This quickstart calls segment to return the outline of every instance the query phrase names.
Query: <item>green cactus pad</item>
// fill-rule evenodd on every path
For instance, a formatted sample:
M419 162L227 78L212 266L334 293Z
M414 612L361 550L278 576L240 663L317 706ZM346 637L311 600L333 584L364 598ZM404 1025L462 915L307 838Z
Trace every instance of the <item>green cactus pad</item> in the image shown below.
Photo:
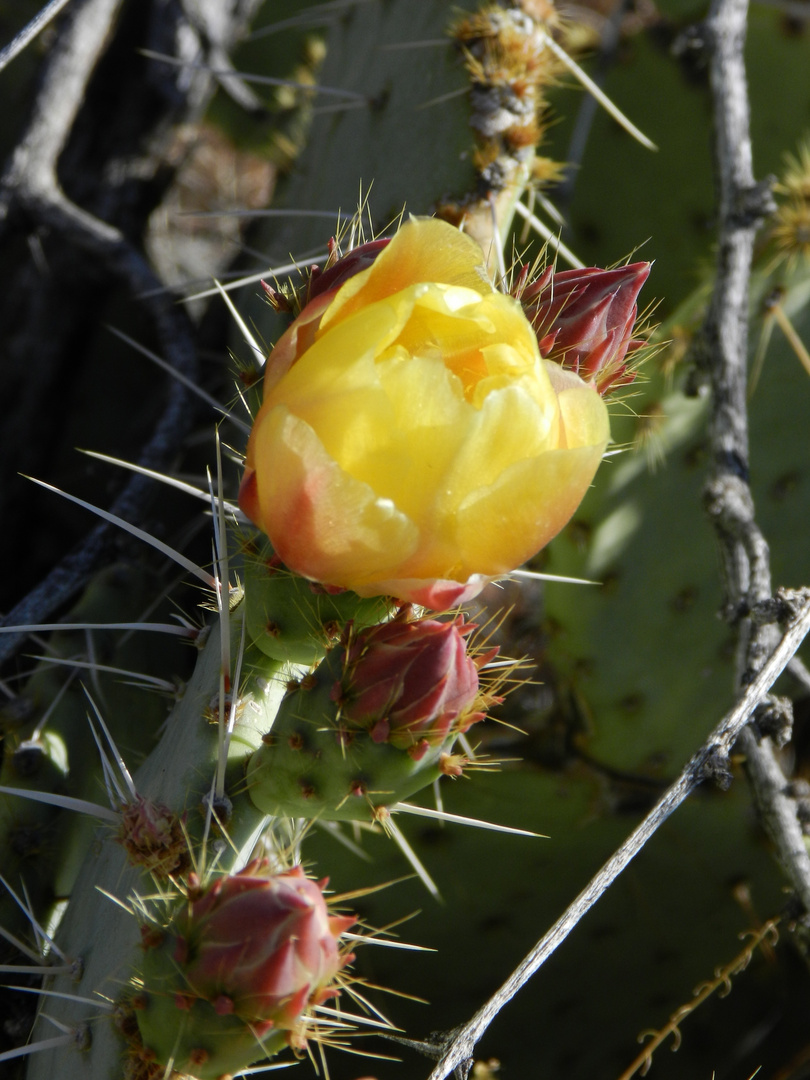
M316 664L340 635L350 619L359 628L375 624L388 618L391 612L391 601L385 597L361 598L349 590L332 593L323 587L289 571L278 561L270 544L266 542L260 549L246 552L245 567L245 590L247 631L256 647L272 659L298 664Z
M260 1038L245 1020L233 1014L220 1016L212 1004L202 999L195 1000L186 1008L178 1007L174 998L186 989L183 980L165 947L160 947L146 952L142 972L145 985L156 988L138 995L135 1014L146 1051L162 1063L171 1062L176 1070L200 1080L212 1080L235 1073L253 1063L276 1054L287 1045L286 1032L272 1031Z
M247 775L248 791L254 805L267 813L322 820L375 820L377 808L389 807L431 783L441 775L440 759L452 749L455 733L439 745L429 747L418 761L405 751L386 743L375 743L365 731L355 729L340 720L338 707L330 695L340 676L341 650L334 650L319 667L283 700L271 732L265 736L263 745L250 759Z

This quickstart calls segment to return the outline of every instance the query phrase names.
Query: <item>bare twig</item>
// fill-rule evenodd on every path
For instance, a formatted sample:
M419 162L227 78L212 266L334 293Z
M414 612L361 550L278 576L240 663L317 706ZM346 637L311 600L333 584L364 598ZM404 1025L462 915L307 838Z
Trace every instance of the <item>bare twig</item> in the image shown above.
M748 348L749 284L755 234L763 217L773 209L768 182L759 185L754 182L744 52L747 0L714 0L706 29L711 58L711 77L715 122L715 161L719 199L719 240L716 284L703 333L702 362L714 391L710 435L714 464L706 488L706 505L715 527L725 572L726 614L730 622L772 597L768 544L756 523L748 479L748 440L746 391ZM769 738L759 740L750 728L741 734L740 745L746 756L746 771L760 815L804 910L810 912L810 861L793 799L788 795L786 781ZM773 626L741 619L738 649L738 685L745 686L760 670L773 644Z
M34 40L39 33L60 13L70 0L51 0L14 38L11 42L0 51L0 72Z
M728 777L728 753L758 706L810 631L810 593L806 593L778 646L731 711L720 722L700 749L690 760L676 781L559 919L535 946L500 988L469 1022L454 1032L439 1063L430 1075L429 1080L443 1080L454 1070L471 1060L474 1048L496 1015L551 955L599 898L640 851L660 826L704 779L713 778L722 782Z

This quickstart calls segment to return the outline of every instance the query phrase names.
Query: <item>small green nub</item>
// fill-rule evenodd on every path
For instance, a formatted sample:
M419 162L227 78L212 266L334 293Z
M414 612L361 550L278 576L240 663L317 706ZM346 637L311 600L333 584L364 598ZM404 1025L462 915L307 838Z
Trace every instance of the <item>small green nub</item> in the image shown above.
M260 547L245 553L245 595L247 632L257 648L272 659L297 664L315 664L324 656L328 648L339 639L347 622L351 621L358 628L376 624L390 617L392 606L388 597L362 598L350 590L333 592L290 571L279 561L268 541Z

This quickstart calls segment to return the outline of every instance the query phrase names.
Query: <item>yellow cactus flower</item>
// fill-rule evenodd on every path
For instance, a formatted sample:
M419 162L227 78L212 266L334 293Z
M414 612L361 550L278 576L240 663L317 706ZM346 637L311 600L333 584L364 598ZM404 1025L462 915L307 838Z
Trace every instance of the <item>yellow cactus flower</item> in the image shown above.
M473 240L438 219L411 219L355 273L310 301L269 355L263 398L250 438L239 504L250 518L266 532L286 566L311 579L366 595L387 594L439 610L476 594L485 583L518 567L557 534L574 513L597 469L609 437L608 411L596 390L573 373L541 358L535 333L517 301L496 291L487 278L480 249Z

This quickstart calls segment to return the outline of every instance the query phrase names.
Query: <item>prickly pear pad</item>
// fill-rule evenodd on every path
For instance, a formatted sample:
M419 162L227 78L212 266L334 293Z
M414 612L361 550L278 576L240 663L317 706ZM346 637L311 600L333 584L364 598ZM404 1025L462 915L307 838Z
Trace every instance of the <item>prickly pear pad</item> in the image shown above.
M219 1015L211 1003L197 999L185 1010L176 1009L169 987L170 974L166 969L162 973L167 988L165 993L144 995L136 999L136 1017L144 1044L148 1047L149 1057L161 1062L173 1061L175 1069L184 1074L190 1074L197 1080L217 1080L266 1057L271 1057L286 1047L285 1032L271 1031L260 1037L243 1019L234 1015ZM171 1009L175 1011L174 1024L166 1020ZM154 979L157 973L150 971L149 976ZM152 968L154 961L144 966Z

